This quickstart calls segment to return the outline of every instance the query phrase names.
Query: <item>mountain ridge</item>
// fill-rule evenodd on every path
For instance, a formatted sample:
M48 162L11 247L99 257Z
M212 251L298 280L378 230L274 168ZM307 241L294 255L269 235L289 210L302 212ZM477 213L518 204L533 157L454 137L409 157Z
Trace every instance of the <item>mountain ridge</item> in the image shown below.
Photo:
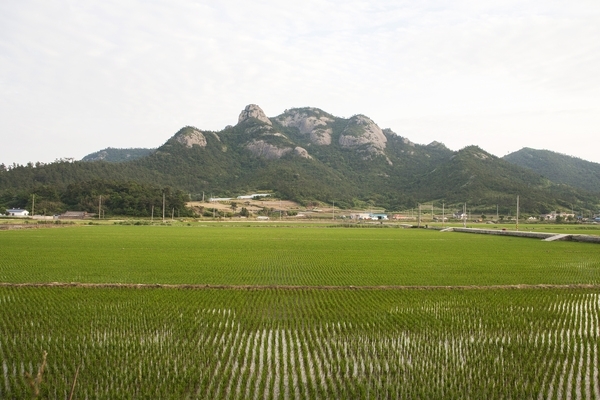
M264 189L272 190L281 197L303 202L313 201L334 202L341 207L355 207L378 205L391 209L414 207L417 203L430 202L460 203L467 202L508 209L514 206L515 197L520 194L525 208L534 212L547 212L571 204L590 209L598 209L598 196L586 189L579 189L560 182L556 183L536 172L490 154L475 145L454 151L435 141L425 145L414 143L388 129L382 129L367 116L360 114L347 118L336 117L318 108L310 107L289 109L270 119L258 105L250 104L241 111L236 125L230 125L219 131L209 131L190 126L183 127L156 149L144 156L122 163L111 163L107 161L63 163L0 170L0 186L9 191L30 190L45 184L63 186L100 176L112 180L130 180L146 184L170 186L192 194L205 192L224 197Z
M554 182L571 185L594 192L600 192L600 163L596 163L579 158L547 150L538 150L526 147L509 154L502 158L514 164L531 170L550 179Z

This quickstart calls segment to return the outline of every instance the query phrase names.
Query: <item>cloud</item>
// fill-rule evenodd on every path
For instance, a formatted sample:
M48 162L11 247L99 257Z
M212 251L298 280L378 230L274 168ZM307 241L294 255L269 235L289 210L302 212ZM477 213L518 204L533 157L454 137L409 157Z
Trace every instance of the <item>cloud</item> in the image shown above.
M119 1L60 3L26 0L0 3L0 128L5 136L27 132L32 145L22 152L0 147L0 162L50 161L59 157L79 157L104 147L156 147L185 124L215 131L235 122L240 111L247 103L258 103L271 116L295 106L316 106L341 117L362 113L418 142L425 139L478 145L484 137L491 148L502 147L490 137L511 131L531 136L546 134L540 141L560 141L569 126L569 137L585 139L598 123L600 92L600 14L597 2L524 1L488 2L330 1L280 2L268 0L241 3L236 1ZM480 136L472 133L462 121L474 121ZM545 118L524 117L544 114ZM574 146L575 155L584 153Z

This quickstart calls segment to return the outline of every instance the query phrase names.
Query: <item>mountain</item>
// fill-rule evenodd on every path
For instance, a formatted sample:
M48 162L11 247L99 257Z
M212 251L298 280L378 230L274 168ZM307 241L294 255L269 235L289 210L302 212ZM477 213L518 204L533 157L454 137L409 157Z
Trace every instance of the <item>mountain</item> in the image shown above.
M459 202L463 199L469 199L470 204L481 205L490 205L497 204L504 209L509 209L515 205L515 196L519 194L521 201L521 209L543 213L547 213L556 209L571 209L571 204L579 204L586 203L591 206L598 201L597 197L583 190L562 184L557 184L535 172L518 166L488 153L476 146L469 146L460 150L453 155L450 161L441 165L434 171L420 178L416 183L426 198L444 199L452 203Z
M287 110L279 116L269 119L257 105L249 105L241 113L235 126L230 126L219 132L202 131L194 127L184 127L152 154L133 163L167 174L172 183L193 193L205 192L226 196L262 189L274 190L284 197L300 201L319 200L329 202L334 201L341 206L357 206L369 203L400 206L415 201L411 193L403 193L402 188L409 184L414 175L425 169L432 169L439 163L449 159L454 152L437 143L426 146L414 144L389 130L382 130L368 117L359 115L346 119L337 117L315 108L302 108Z
M456 204L466 202L495 210L497 204L504 214L514 208L516 196L521 195L522 212L546 212L576 205L581 209L597 209L599 197L586 190L555 182L535 172L494 156L473 145L454 152L436 141L426 145L416 144L388 129L382 129L365 114L343 119L313 107L288 109L278 116L268 118L259 106L251 104L242 110L235 125L231 125L220 131L207 131L191 126L183 127L157 149L144 156L126 162L112 163L105 160L92 162L60 162L44 165L13 166L10 170L0 165L0 203L18 207L32 192L39 196L50 189L61 193L70 185L91 181L134 182L153 187L173 187L198 198L202 194L227 197L268 189L279 196L304 203L313 201L334 202L341 208L379 206L397 210L432 201ZM104 187L116 187L105 184L90 192L100 195Z
M82 158L82 161L95 161L118 162L130 161L139 158L144 157L148 155L156 149L136 148L122 149L114 148L110 148L110 147L105 149L89 154Z
M537 150L529 148L525 148L507 155L502 158L511 163L531 170L550 179L551 181L568 185L596 193L600 193L600 164L570 156L546 150Z

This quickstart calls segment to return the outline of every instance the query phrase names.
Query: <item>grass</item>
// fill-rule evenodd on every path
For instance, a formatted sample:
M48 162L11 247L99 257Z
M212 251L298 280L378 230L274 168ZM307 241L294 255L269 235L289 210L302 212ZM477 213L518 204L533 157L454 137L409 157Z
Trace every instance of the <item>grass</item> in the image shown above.
M382 229L308 228L230 227L211 226L85 226L74 228L9 231L0 232L3 244L0 248L0 282L60 282L243 285L359 286L366 285L434 285L585 284L600 284L600 247L593 244L562 242L548 243L533 239L471 235L424 230Z

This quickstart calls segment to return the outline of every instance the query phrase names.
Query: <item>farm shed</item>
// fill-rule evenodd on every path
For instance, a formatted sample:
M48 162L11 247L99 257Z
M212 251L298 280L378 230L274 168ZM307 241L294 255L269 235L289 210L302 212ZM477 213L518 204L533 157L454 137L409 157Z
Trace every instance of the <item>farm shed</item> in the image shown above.
M18 217L26 217L30 214L29 213L27 210L21 209L8 209L6 210L6 214L7 216Z
M388 218L387 214L381 213L373 213L375 214L370 214L370 219L373 220L388 220Z
M368 213L357 213L359 214L354 214L349 217L352 219L361 220L365 220L370 219L370 214Z

